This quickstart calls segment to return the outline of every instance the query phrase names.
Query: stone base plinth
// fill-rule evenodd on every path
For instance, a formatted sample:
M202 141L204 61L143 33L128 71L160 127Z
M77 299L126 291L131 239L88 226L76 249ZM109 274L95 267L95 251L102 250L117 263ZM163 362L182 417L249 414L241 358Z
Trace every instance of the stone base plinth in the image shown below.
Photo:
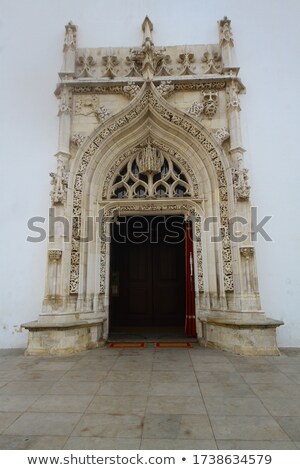
M56 355L60 356L67 355L102 346L104 343L102 339L103 335L103 320L95 320L91 321L71 322L62 324L56 323L47 323L36 321L20 325L24 328L29 330L28 346L25 352L26 355Z
M199 343L204 346L223 350L246 356L263 355L280 355L277 345L276 336L276 328L284 322L266 318L259 320L249 320L245 321L209 318L204 320L200 319L202 326L202 338L199 338Z

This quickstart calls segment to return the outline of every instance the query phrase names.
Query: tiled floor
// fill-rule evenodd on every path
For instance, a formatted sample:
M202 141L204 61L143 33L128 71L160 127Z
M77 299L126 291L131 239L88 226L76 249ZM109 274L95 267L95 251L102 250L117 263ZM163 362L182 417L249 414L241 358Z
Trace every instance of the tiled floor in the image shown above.
M229 353L201 348L196 343L191 350L156 350L150 345L146 350L124 350L104 349L94 350L63 358L50 358L24 357L22 350L0 350L0 449L218 449L300 449L300 349L285 349L280 357L240 357Z

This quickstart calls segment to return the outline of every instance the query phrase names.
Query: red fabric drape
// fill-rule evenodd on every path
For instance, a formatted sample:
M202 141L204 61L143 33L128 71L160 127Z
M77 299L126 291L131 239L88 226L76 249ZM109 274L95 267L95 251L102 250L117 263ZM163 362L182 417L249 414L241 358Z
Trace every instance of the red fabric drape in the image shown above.
M193 252L192 229L191 221L187 221L185 228L185 257L186 279L186 305L185 328L185 333L189 336L196 336L196 328L195 305L194 273Z

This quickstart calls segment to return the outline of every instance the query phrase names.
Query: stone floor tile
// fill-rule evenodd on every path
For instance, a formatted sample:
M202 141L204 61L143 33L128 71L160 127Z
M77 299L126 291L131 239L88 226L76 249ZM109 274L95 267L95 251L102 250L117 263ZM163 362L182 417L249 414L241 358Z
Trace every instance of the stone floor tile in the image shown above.
M45 435L54 436L66 436L70 434L81 417L81 413L48 413L26 412L19 417L13 424L8 427L4 433L6 435L19 435L23 436L32 435L37 435L41 436Z
M179 414L190 415L207 414L205 406L203 400L200 395L198 396L194 396L191 401L188 397L172 396L150 396L148 400L146 412L150 414L158 414L162 413L169 414Z
M292 399L288 397L284 398L273 397L269 398L265 398L261 398L264 405L271 415L276 416L289 416L300 417L300 398L294 398Z
M176 383L174 382L181 383L193 383L191 382L197 383L196 375L195 374L193 370L185 371L187 370L183 370L179 371L152 371L151 376L151 382L154 383L158 382L159 383L166 383L171 382Z
M0 373L7 371L10 371L18 369L19 370L23 370L26 368L25 365L23 365L20 358L16 357L17 358L7 358L4 360L0 362Z
M26 449L45 450L59 450L63 449L66 442L68 438L68 436L34 436L34 439L30 440L26 448ZM6 437L10 437L12 436L8 436ZM19 436L15 436L13 437L17 437Z
M166 414L147 414L145 417L142 438L161 439L176 439L178 436L182 415Z
M145 349L121 349L120 352L119 357L137 357L152 358L153 360L154 354L154 349L147 348Z
M25 372L16 377L15 381L52 381L54 382L59 380L65 375L65 371L49 370L29 370Z
M192 371L194 370L193 366L191 362L187 362L169 361L161 361L157 362L153 362L153 371L180 371L182 370L187 371Z
M95 382L83 382L69 381L71 382L65 381L59 381L54 384L47 392L48 395L94 395L99 388L99 383Z
M66 371L72 368L76 363L75 361L69 361L57 360L53 359L55 360L42 360L36 364L32 366L31 365L31 370L34 371L38 370L41 371L41 370L46 371Z
M276 364L277 369L285 374L300 374L300 363L298 364L292 363L294 364L287 363L283 363L285 364Z
M236 372L235 367L230 363L214 363L216 362L210 363L205 363L200 360L198 362L194 361L193 364L195 371L203 372L232 372L232 373Z
M300 441L296 442L294 442L295 445L297 449L300 449Z
M71 436L88 437L120 438L140 438L142 434L143 420L143 416L133 415L96 414L85 414L77 425Z
M123 355L118 357L114 365L115 368L118 365L122 367L123 366L133 365L140 366L146 365L147 366L152 365L153 360L153 356L127 356Z
M20 356L22 357L25 351L25 349L23 348L13 348L15 349L2 348L4 349L0 349L0 357L2 358L15 357L13 356L20 357Z
M132 382L134 381L128 382L110 382L104 381L100 386L99 391L98 389L97 395L118 396L127 396L138 395L147 396L149 388L149 382Z
M22 376L24 373L24 369L21 369L17 368L19 369L1 371L0 369L0 379L1 383L2 381L7 383L8 382L18 380L20 376Z
M37 399L27 411L34 412L72 412L83 413L87 408L93 398L93 395L44 395Z
M111 359L110 358L102 361L99 361L95 360L91 361L89 360L79 361L73 366L71 370L73 371L92 370L102 372L106 372L110 371L115 363L116 359L115 358Z
M300 373L296 373L290 374L292 373L288 373L286 374L287 376L293 383L298 384L300 385Z
M104 413L109 414L132 415L130 414L144 415L145 413L147 401L147 396L103 396L97 395L92 401L88 407L85 413Z
M196 396L200 395L200 391L198 385L194 383L184 383L170 382L168 383L151 383L149 390L149 395L162 396Z
M168 357L177 358L181 360L186 359L184 358L189 359L189 353L190 349L175 349L177 348L171 349L162 349L156 348L154 351L154 358L158 358L159 357L164 358Z
M263 405L259 399L255 397L236 397L214 396L205 396L204 400L207 411L209 415L230 416L240 415L253 416L262 416L269 415L268 411Z
M212 372L200 371L196 371L196 376L199 383L210 383L217 384L221 383L226 384L232 384L245 383L244 379L243 378L239 373L233 372Z
M7 436L1 435L0 438L0 450L24 450L28 449L29 442L30 443L31 443L35 442L36 438L36 436Z
M111 369L112 373L114 371L127 371L146 372L151 372L152 368L152 363L147 363L143 365L142 363L132 363L128 362L128 363L121 364L123 363L116 363Z
M262 397L269 398L267 397L289 398L293 399L296 398L300 399L300 385L296 384L251 384L251 388L256 395L262 398Z
M131 370L129 371L123 370L117 371L110 371L107 376L106 379L108 381L124 381L129 382L127 381L142 382L149 382L151 373L150 371Z
M0 389L8 383L7 381L0 381Z
M34 395L29 396L25 395L4 395L0 396L0 412L23 412L27 410L38 398L38 396Z
M282 384L292 384L293 382L284 374L280 372L258 372L254 373L241 373L241 374L244 379L246 383L253 384L257 383Z
M54 382L49 382L35 381L37 382L29 381L14 381L16 382L11 382L6 385L0 389L0 395L30 395L28 396L36 395L40 395L48 392L53 385Z
M202 348L198 348L192 347L194 348L189 349L189 353L190 357L204 357L202 358L209 357L216 357L225 358L226 356L226 354L222 351L214 349Z
M233 365L244 364L252 364L257 365L259 364L264 365L262 364L267 365L269 364L268 357L254 356L241 356L231 353L226 353L226 356Z
M241 439L242 440L273 440L277 441L290 439L287 435L272 417L264 416L265 417L257 416L218 416L210 415L211 422L215 437L218 440L230 439L235 440Z
M212 450L217 449L216 443L213 439L209 440L180 439L149 439L145 438L147 439L142 439L141 446L140 448L144 450Z
M72 381L81 382L99 382L103 380L107 375L108 372L97 369L98 370L92 369L71 369L63 375L61 381L69 381L74 382Z
M239 373L268 373L272 372L273 373L277 373L279 372L276 366L275 366L271 364L260 364L246 363L243 363L239 364L234 364L235 370Z
M20 413L16 412L0 412L0 433L4 432L11 424L15 422L20 415Z
M108 438L86 437L70 437L66 443L63 449L78 450L131 450L140 449L140 438Z
M293 450L297 449L296 445L290 440L284 441L271 441L263 440L265 441L229 440L217 440L218 449L223 450Z
M276 419L280 426L293 441L300 441L300 417L298 416L296 417L277 417Z
M214 439L214 437L210 422L208 416L202 415L196 415L192 416L186 415L182 415L179 429L177 437L183 439L210 439L208 440Z
M204 398L208 396L235 397L254 397L255 395L253 391L249 385L244 383L219 383L217 384L213 383L200 383L199 386Z
M196 365L200 363L203 364L210 364L214 363L225 364L231 364L229 360L229 359L224 356L220 355L202 355L194 354L190 353L192 363Z

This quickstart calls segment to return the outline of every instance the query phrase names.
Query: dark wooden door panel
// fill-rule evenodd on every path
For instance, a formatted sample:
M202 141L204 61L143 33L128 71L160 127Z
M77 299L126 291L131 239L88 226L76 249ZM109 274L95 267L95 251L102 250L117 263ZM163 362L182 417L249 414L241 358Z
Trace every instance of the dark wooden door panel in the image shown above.
M118 279L118 288L112 291L119 295L111 295L111 324L117 326L180 326L184 324L185 288L184 240L176 244L165 243L163 235L162 227L155 243L150 243L149 237L143 244L132 243L132 236L123 244L112 241L112 262L111 267L112 279Z

